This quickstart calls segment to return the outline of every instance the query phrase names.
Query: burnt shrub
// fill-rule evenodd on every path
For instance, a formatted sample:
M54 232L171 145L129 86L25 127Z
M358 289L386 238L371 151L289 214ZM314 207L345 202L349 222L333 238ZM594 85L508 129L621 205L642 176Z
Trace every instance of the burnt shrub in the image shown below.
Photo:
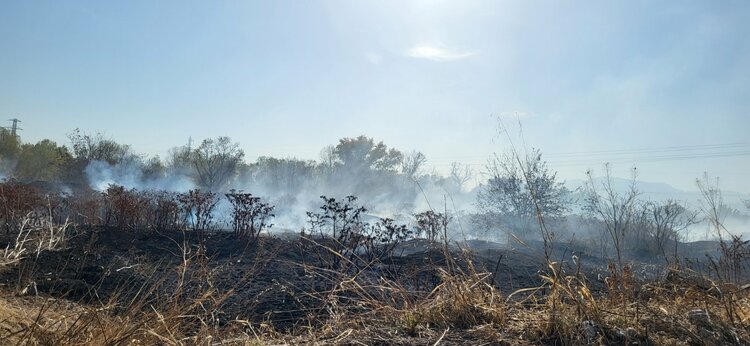
M320 212L307 212L312 231L319 232L323 243L330 248L324 250L329 256L319 254L318 258L327 259L322 263L331 269L344 270L349 266L359 270L374 263L382 262L393 254L398 245L413 236L413 232L405 225L398 224L395 220L388 218L381 218L372 225L361 220L367 209L357 204L357 198L353 196L348 196L342 200L320 196L324 203L320 208Z
M308 220L311 230L318 233L324 240L331 239L325 243L337 254L333 256L325 256L319 253L319 257L328 268L339 268L343 258L351 262L356 256L356 252L368 238L362 232L366 226L361 219L363 213L366 213L367 209L356 204L357 196L348 196L341 200L324 196L320 196L324 203L320 208L320 212L307 212Z
M376 260L383 261L392 255L394 250L404 241L412 237L414 232L405 225L401 224L397 224L395 220L388 218L382 218L373 225L366 225L364 235L366 238L364 242L365 248L365 259L371 262Z
M115 227L122 229L126 228L133 229L146 226L147 222L145 222L144 213L148 208L149 199L143 194L134 189L129 190L119 185L110 184L108 188L102 193L104 198L104 225Z
M725 283L742 284L748 279L747 270L750 266L750 240L743 240L741 235L730 235L731 240L721 240L719 244L720 255L718 259L706 254L709 263L714 274L721 282Z
M64 196L62 201L61 212L62 216L65 216L69 221L75 225L88 226L98 226L103 225L104 219L103 220L104 198L102 194L90 189L78 189L69 194Z
M7 234L16 230L20 221L28 215L28 214L46 207L45 199L41 193L32 185L21 183L12 179L0 183L0 218Z
M362 227L361 215L367 212L367 209L356 204L357 197L351 195L346 197L341 201L324 196L319 196L324 202L318 213L311 212L307 212L308 217L311 229L316 230L324 237L328 231L333 238L339 240L343 245L351 237L353 232L359 231Z
M430 242L436 242L440 236L445 237L444 233L450 220L450 218L445 214L436 212L429 210L416 214L415 213L416 228L419 233L423 233L426 239Z
M232 218L231 222L234 234L239 238L246 239L253 243L255 243L263 230L269 229L274 225L268 222L276 215L272 213L275 207L269 203L263 202L260 197L256 197L251 194L235 190L230 190L226 197L232 206Z
M213 221L213 212L218 202L217 194L209 191L205 192L197 189L184 193L180 193L176 196L179 203L184 217L185 223L191 227L194 231L203 232L208 231Z
M179 230L183 225L181 215L181 209L177 193L161 190L151 191L148 195L150 203L150 224L153 229L159 231Z

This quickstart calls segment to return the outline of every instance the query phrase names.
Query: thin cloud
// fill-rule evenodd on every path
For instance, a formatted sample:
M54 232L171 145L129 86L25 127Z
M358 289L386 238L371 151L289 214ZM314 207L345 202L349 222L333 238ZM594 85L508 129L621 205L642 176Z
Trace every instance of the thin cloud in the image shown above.
M422 59L445 62L443 61L454 61L464 59L476 55L476 52L468 51L456 51L448 48L429 45L418 45L406 51L406 55L413 58Z
M366 59L371 63L377 65L381 63L383 59L383 57L382 55L377 53L370 52L366 54Z

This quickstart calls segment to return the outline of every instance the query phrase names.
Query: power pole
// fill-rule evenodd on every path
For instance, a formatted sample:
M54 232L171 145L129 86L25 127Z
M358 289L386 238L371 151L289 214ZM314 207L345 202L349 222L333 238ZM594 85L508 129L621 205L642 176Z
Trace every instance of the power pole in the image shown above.
M190 135L188 142L187 149L188 153L191 152L192 148L192 138Z
M22 128L18 127L18 123L19 123L22 121L16 118L12 118L12 119L7 120L12 122L12 126L10 127L3 127L11 130L11 133L14 137L17 136L17 131L22 130L24 130Z

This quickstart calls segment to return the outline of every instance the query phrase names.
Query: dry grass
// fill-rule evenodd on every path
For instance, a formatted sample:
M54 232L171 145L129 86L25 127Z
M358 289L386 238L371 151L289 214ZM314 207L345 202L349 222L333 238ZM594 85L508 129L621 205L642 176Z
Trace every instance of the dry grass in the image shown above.
M181 251L182 261L171 269L177 279L175 285L168 285L152 271L140 268L149 279L124 299L126 293L96 304L86 304L39 296L27 291L25 297L7 289L0 293L0 344L51 345L196 345L315 344L369 345L374 344L509 344L578 345L593 344L721 345L750 344L750 286L718 282L690 271L673 268L663 281L650 283L638 282L626 266L622 271L614 266L606 281L608 290L597 296L592 292L576 258L577 270L567 273L560 264L551 262L541 274L539 286L522 289L505 296L494 287L493 274L477 270L472 263L472 254L443 253L444 262L428 265L439 278L429 290L421 290L403 276L389 279L382 270L390 266L375 260L363 265L347 265L348 259L333 249L319 244L323 251L339 257L344 265L336 268L297 263L307 273L326 283L327 289L304 293L316 304L308 307L308 316L293 329L277 330L273 322L260 320L219 320L222 305L235 293L233 288L219 287L216 283L221 272L206 255L204 244L175 243ZM50 224L33 232L26 231L34 240L23 244L56 244L47 248L35 245L33 251L53 251L64 241ZM265 266L274 253L261 251L254 261ZM240 281L252 280L254 270L249 270ZM264 249L262 238L257 248ZM62 225L62 235L68 226Z
M20 223L15 239L2 250L0 250L0 267L16 264L24 258L30 256L38 256L45 251L55 251L65 246L67 239L66 233L70 224L67 219L61 224L57 224L53 222L51 216L41 217L34 217L28 216L19 222Z
M571 276L547 276L545 286L517 293L535 293L519 301L508 300L487 283L488 273L450 273L441 271L442 282L432 291L426 293L412 292L394 282L381 282L367 286L355 277L342 281L331 291L317 294L326 297L326 312L308 326L286 333L276 332L271 324L236 320L223 325L214 324L205 307L223 298L208 290L194 297L180 297L172 302L147 307L137 303L120 313L114 313L111 306L87 306L50 298L34 297L18 297L4 291L0 302L0 337L4 344L37 344L88 345L119 344L211 345L286 344L463 344L538 344L559 345L582 344L622 344L697 345L747 344L750 340L750 290L722 284L723 295L717 295L718 286L703 288L701 279L690 282L683 273L674 273L674 282L640 285L635 298L605 295L594 299L582 279Z

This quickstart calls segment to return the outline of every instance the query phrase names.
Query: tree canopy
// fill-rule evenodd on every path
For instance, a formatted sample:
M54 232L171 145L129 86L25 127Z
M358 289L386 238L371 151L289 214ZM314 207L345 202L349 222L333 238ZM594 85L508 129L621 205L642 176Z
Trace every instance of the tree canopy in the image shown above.
M244 156L244 151L240 148L238 143L234 142L228 137L219 137L215 139L205 139L198 148L196 148L192 154L192 162L197 174L198 183L203 187L212 191L224 188L229 181L237 172L238 166L242 163Z
M341 139L334 149L334 154L337 162L345 167L354 171L369 170L374 170L384 172L395 172L402 161L403 155L400 151L387 147L382 141L377 143L371 138L362 135L355 138L345 138Z

